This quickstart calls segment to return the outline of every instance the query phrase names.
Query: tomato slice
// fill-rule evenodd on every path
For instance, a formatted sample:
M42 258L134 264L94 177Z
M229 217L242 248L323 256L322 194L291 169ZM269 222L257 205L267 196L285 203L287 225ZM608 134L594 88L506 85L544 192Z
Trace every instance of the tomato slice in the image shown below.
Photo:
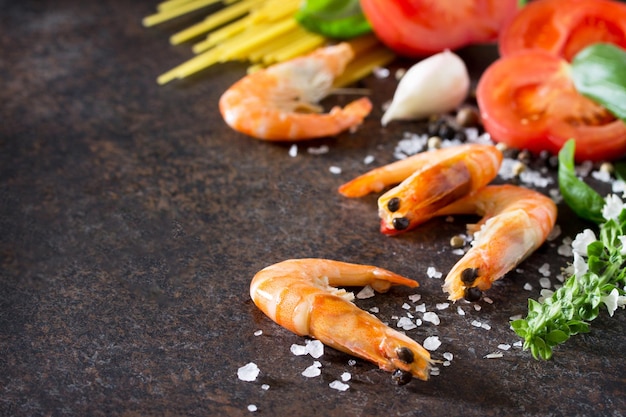
M626 4L609 0L536 0L531 2L520 11L507 27L502 30L499 40L499 51L501 56L507 56L522 50L538 48L548 51L569 61L583 48L597 42L608 42L626 48Z
M411 57L427 56L448 49L452 50L474 43L496 41L501 28L512 19L518 9L518 0L360 0L361 7L378 38L390 48L399 54Z
M479 81L476 92L477 100L485 128L495 142L502 142L515 149L526 149L536 154L544 150L556 154L568 139L575 138L576 144L576 161L590 160L597 161L616 159L626 154L626 124L615 117L604 108L576 91L569 73L569 63L549 52L535 49L500 58L488 67Z

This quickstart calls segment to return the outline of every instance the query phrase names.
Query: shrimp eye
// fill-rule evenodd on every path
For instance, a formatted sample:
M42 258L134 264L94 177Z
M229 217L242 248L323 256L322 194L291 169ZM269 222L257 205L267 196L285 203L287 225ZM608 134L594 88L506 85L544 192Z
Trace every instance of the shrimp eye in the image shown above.
M393 383L394 383L399 386L404 385L410 382L412 378L412 374L410 372L401 370L402 369L396 369L392 374L391 378L392 378Z
M398 357L398 359L405 363L410 364L414 362L414 354L412 350L406 347L401 347L395 350Z
M390 212L396 212L400 207L400 200L398 197L394 197L390 199L387 204L387 207Z
M462 272L460 277L462 282L467 283L465 284L470 284L474 282L478 276L478 268L467 268L462 271Z
M402 230L407 229L410 223L409 219L405 217L404 217L393 218L392 223L393 225L396 230Z
M464 297L467 301L471 302L479 300L482 294L481 290L479 288L475 287L468 287L470 288L466 288Z

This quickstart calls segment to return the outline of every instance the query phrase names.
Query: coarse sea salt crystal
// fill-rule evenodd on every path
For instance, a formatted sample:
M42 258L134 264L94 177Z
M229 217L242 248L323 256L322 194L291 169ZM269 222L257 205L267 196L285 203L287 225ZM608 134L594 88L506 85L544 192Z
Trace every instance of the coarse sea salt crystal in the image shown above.
M491 326L489 324L485 323L481 323L481 326L480 326L482 329L489 330L491 329Z
M416 302L420 300L421 298L421 294L413 294L408 297L411 302Z
M415 309L416 312L426 312L426 304L424 303L421 304L416 306Z
M314 363L305 369L302 373L302 375L308 378L312 378L321 375L321 370L322 364L318 361L314 361Z
M257 411L257 406L253 404L249 404L247 407L248 411L253 412Z
M311 147L307 148L307 152L310 154L315 155L321 155L326 154L329 152L329 148L326 144L318 147Z
M409 318L407 317L403 317L399 319L397 323L397 327L399 327L403 329L408 331L414 329L418 326Z
M407 303L403 303L402 308L406 310L412 309L411 308L411 306Z
M243 381L250 382L255 381L259 374L260 370L254 362L251 362L239 368L238 367L237 375L239 379Z
M264 390L269 390L270 386L269 384L264 384L260 387Z
M298 146L294 144L289 149L288 153L290 157L296 157L298 153Z
M464 316L465 315L465 311L459 306L457 308L457 314L461 316Z
M433 266L427 268L427 275L429 278L433 278L437 279L442 277L442 272L437 271Z
M254 332L254 336L259 336L263 334L263 331L262 330L258 330Z
M297 356L302 356L307 354L307 351L306 346L294 344L292 344L290 348L291 353Z
M442 310L446 309L451 305L448 303L438 303L437 302L436 307L438 310Z
M528 291L532 291L533 288L531 284L527 283L525 283L523 287L523 289Z
M489 359L501 358L503 357L503 353L501 352L492 352L494 353L490 353L484 356L484 358Z
M379 313L380 311L381 310L377 307L376 306L372 307L368 310L372 313Z
M538 272L542 275L546 277L550 276L551 272L550 271L550 266L548 263L544 263L538 270Z
M422 318L423 320L424 321L429 322L435 325L439 325L440 323L440 319L436 313L432 312L425 312Z
M540 286L545 289L550 288L551 286L551 282L549 278L540 278L539 281Z
M375 161L375 157L372 155L367 155L364 159L363 161L365 165L368 165L374 162Z
M432 376L436 376L440 375L440 369L437 367L432 367L430 370L430 375Z
M352 375L348 372L343 372L345 373L342 373L341 377L340 377L343 382L347 382L347 381L351 380Z
M342 382L338 380L332 381L329 385L330 388L340 391L345 391L349 389L349 385Z
M470 324L475 327L479 327L479 329L482 325L482 323L481 322L477 320L473 320Z
M330 166L329 168L329 172L333 174L337 175L342 173L342 169L340 167L336 166Z
M496 347L498 347L498 349L506 351L510 349L511 347L511 345L509 344L500 344Z
M324 346L322 342L318 340L307 340L305 345L306 353L307 353L314 358L318 358L321 357L324 353Z
M375 296L375 292L371 286L367 285L361 289L356 295L357 300L358 299L364 299L371 298Z
M441 343L441 342L438 336L429 336L424 340L423 345L424 348L430 351L434 351L436 350L440 347Z
M442 357L448 361L452 361L454 357L452 353L450 352L444 352Z

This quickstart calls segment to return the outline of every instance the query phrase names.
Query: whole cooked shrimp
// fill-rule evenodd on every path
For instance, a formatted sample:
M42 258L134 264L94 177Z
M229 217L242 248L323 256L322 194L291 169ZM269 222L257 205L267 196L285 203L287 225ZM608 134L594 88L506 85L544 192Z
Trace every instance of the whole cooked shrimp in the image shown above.
M354 54L350 45L346 42L318 49L308 55L274 65L265 69L249 74L229 88L221 97L219 103L220 111L226 123L235 130L256 138L276 141L287 140L301 140L336 135L343 131L361 124L372 108L370 100L364 97L350 103L344 108L336 106L328 113L319 113L323 110L316 104L330 93L334 79L343 72L348 62L352 60Z
M435 215L476 214L483 216L477 224L468 225L468 231L475 233L470 250L459 260L446 277L443 290L448 293L450 300L466 299L472 301L479 299L482 291L489 289L493 282L511 270L543 244L556 222L557 208L554 202L548 197L536 191L513 185L490 185L458 200L439 210Z
M253 301L264 313L278 324L299 335L309 335L336 349L365 359L375 363L383 370L394 372L393 377L397 383L406 383L413 376L423 380L428 380L431 360L428 351L409 337L389 327L372 315L362 310L352 303L353 294L334 286L362 286L369 285L378 292L385 292L393 285L419 286L417 282L381 268L322 259L291 259L267 267L255 274L250 286L250 294Z
M373 192L379 192L389 185L401 183L378 198L379 216L381 220L380 230L385 234L392 235L409 230L433 217L437 211L459 198L485 186L497 175L502 159L502 153L493 145L467 144L431 151L423 152L410 157L370 171L341 186L338 191L344 196L357 197Z

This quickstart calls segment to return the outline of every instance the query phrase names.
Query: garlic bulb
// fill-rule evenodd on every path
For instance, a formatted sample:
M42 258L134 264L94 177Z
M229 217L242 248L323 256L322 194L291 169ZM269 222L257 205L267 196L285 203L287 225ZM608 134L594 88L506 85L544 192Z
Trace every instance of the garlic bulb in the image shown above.
M395 92L391 103L382 118L381 122L384 127L392 120L408 120L424 118L436 114L444 113L452 110L459 106L466 98L469 90L470 80L466 65L459 56L450 51L446 50L423 60L412 66L400 81Z

